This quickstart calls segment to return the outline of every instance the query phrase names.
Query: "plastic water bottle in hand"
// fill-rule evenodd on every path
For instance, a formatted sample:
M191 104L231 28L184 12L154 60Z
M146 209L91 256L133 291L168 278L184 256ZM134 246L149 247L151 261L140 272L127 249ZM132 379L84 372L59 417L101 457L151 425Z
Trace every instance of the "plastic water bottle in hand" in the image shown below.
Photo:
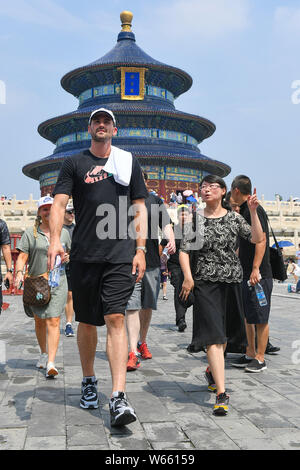
M161 262L163 263L167 263L168 259L169 261L170 255L168 254L168 250L167 247L165 247L162 253L161 258Z
M61 261L60 266L60 271L61 275L63 273L65 273L66 265L65 263ZM63 242L62 244L62 247L65 253L66 253L66 246Z
M258 283L254 285L255 292L260 306L265 306L268 304L267 301L264 291L260 283ZM248 281L248 286L251 287L250 281Z
M60 255L57 255L55 259L55 263L54 267L50 272L49 276L49 280L48 282L50 287L56 287L59 285L60 279L61 262L61 258Z

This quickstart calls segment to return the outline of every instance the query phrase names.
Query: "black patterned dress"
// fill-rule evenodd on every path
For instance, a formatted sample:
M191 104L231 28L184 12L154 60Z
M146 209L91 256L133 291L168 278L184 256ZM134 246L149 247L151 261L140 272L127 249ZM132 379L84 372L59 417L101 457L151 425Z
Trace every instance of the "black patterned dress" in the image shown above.
M196 351L206 348L208 345L228 343L229 350L233 352L234 346L240 349L234 352L242 351L247 343L245 331L241 284L243 277L243 271L238 257L236 253L236 248L239 237L251 241L251 227L239 213L228 211L225 216L218 218L207 218L197 212L193 226L183 237L180 250L190 255L192 272L195 285L194 289L195 301L193 308L193 337L190 349Z

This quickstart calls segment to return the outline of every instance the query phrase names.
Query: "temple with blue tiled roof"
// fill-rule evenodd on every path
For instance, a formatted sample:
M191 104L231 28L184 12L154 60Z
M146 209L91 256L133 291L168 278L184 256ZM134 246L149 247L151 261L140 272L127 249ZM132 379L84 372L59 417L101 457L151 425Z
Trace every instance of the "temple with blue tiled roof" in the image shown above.
M77 110L48 120L40 124L38 128L39 134L53 143L55 147L53 154L22 167L24 174L40 182L41 195L52 193L63 159L90 147L90 136L87 130L89 117L92 111L100 107L105 107L113 111L116 116L118 131L112 142L116 146L131 152L137 157L143 169L147 171L150 187L167 200L171 192L183 192L186 188L198 193L199 183L204 175L211 173L224 177L230 173L230 167L222 162L214 160L202 154L198 146L203 140L211 136L215 130L215 125L208 119L180 111L175 108L174 102L177 97L189 90L192 85L192 78L185 72L178 68L164 64L147 55L136 43L134 34L131 29L132 12L121 12L122 30L118 36L117 44L111 51L96 61L67 73L61 80L61 87L79 99L79 105Z

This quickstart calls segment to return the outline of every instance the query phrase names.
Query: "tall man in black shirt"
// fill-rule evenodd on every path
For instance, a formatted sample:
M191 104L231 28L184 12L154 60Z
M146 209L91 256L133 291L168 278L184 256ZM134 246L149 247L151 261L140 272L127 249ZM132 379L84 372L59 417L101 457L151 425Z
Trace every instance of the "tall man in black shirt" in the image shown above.
M269 332L269 326L268 322L270 312L271 296L273 285L272 272L269 255L269 237L268 222L266 214L262 206L258 206L257 212L264 234L264 240L258 244L254 245L241 238L239 245L239 255L243 270L243 299L246 321L246 329L248 344L246 355L242 357L231 365L243 368L249 372L260 372L267 368L265 363L264 356L268 342ZM251 220L249 210L247 205L247 201L252 192L252 186L250 178L244 175L239 175L233 180L231 188L231 196L234 202L240 206L240 213L251 226ZM260 307L255 291L254 286L258 283L260 283L264 291L267 301L267 305ZM255 326L257 333L257 349L255 346ZM247 285L250 280L251 288Z
M73 234L70 258L70 271L75 315L75 319L79 322L77 338L83 372L81 408L95 408L99 406L94 365L97 342L97 326L107 325L107 353L112 376L112 392L109 404L112 426L122 426L136 420L135 412L128 404L125 393L126 371L128 348L125 324L125 309L136 282L142 278L145 270L145 241L147 233L147 218L144 200L147 196L147 192L139 163L131 154L111 145L112 137L117 134L116 121L112 111L100 107L90 115L88 130L92 139L90 149L65 159L54 191L54 199L50 219L50 231L51 237L48 255L48 265L52 269L57 254L63 255L63 251L59 238L69 197L72 196L76 217L76 224ZM137 211L133 219L132 213L132 203Z

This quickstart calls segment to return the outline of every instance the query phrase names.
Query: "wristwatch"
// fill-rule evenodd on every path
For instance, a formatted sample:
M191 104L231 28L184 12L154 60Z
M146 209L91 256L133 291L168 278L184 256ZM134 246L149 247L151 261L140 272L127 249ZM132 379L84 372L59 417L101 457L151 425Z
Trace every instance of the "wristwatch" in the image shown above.
M14 271L13 268L9 268L11 269L7 269L7 272L9 272L13 274Z
M138 250L142 250L146 255L147 251L147 250L145 246L137 246L136 248L136 252Z

